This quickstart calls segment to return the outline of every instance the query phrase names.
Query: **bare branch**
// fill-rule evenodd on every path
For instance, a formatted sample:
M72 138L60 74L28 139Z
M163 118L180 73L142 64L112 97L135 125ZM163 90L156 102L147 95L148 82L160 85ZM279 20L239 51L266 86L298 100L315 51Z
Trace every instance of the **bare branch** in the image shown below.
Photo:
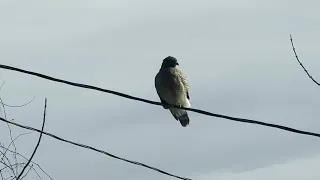
M293 50L296 58L298 62L303 69L311 80L319 86L320 86L320 83L319 83L311 76L307 70L303 65L299 59L297 54L295 50L295 48L293 42L292 36L290 34L290 39Z
M53 180L53 178L47 173L42 169L40 165L32 161L30 162L32 163L38 167L41 171L43 173L48 176L51 180ZM1 145L0 144L0 148L2 148L9 152L13 153L15 152L11 150L6 148L7 147L5 147ZM28 161L30 160L21 154L17 152L17 156L18 155ZM38 174L35 168L33 168L36 173ZM26 163L21 163L24 164Z
M25 170L28 166L35 154L38 148L42 137L42 133L44 129L46 115L47 99L46 97L45 99L45 104L44 109L43 122L42 127L39 138L38 142L30 158L27 163L24 167L20 173L17 178L17 180L21 179L20 178L23 174Z
M1 161L0 163L4 165L5 167L6 168L2 168L1 171L2 171L7 168L11 170L15 178L16 176L14 169L13 170L14 165L12 165L10 161L6 156L6 158L8 162L8 165L5 161Z
M8 151L10 146L12 145L10 144L14 144L15 141L20 137L24 135L30 134L30 132L26 133L20 134L10 142L7 148L5 148L5 152L3 153L5 157L7 151ZM11 153L17 154L16 150ZM1 145L0 145L1 148L3 146Z
M26 173L26 174L21 177L21 179L23 179L28 175L30 171L33 167L33 165L26 164L24 167L25 170L28 166L29 168ZM22 173L21 174L22 176ZM41 177L40 178L41 180ZM18 179L17 178L17 180L18 180Z
M26 163L20 163L9 165L8 165L3 162L0 163L3 164L5 167L1 169L0 170L1 171L2 171L8 168L8 169L12 169L10 168L21 166L25 164Z
M8 131L9 129L9 134L11 141L10 145L12 142L14 149L15 153L13 153L14 159L15 159L15 163L19 163L17 161L16 154L16 150L17 152L16 147L16 146L14 142L14 140L12 136L12 131L9 124L7 122ZM7 119L5 107L3 103L2 98L0 98L0 101L2 106L5 119ZM18 169L16 166L16 173L14 173L14 175L15 177L17 173L18 175ZM3 82L2 86L4 84Z
M5 146L0 145L0 147L2 147L5 151L2 153L1 151L2 156L3 155L0 161L0 162L4 159L2 158L6 158L9 163L10 163L8 157L7 159L6 154L9 149L9 148L11 145L12 143L14 146L14 151L10 151L12 150L9 151L13 153L13 157L15 161L15 164L18 164L17 156L16 155L18 154L15 146L15 141L21 136L28 134L31 134L29 133L22 133L24 134L20 134L15 138L11 141L7 148L3 147ZM15 166L16 173L12 168L13 172L13 176L14 174L15 178L18 173L18 166ZM7 124L8 126L10 125L8 124ZM10 166L12 166L11 164Z
M4 180L3 174L1 170L0 169L1 180Z
M14 166L15 167L25 167L23 166L27 163L20 163L14 164L10 166L6 165L7 164L1 163L4 164L5 167L1 169L0 168L0 172L2 172L7 169L8 169L12 170ZM28 169L27 173L25 173L23 177L20 179L24 179L29 173L31 169L34 171L40 180L42 179L40 175L37 171L33 166L35 165L33 164L27 166L30 168Z
M31 100L26 103L25 103L21 105L10 105L6 104L2 101L1 100L1 104L7 107L16 108L18 108L23 107L31 103L35 98L35 95Z
M1 90L3 86L5 83L6 82L3 82L0 87L0 91Z
M40 175L37 171L33 166L33 164L29 167L33 169L33 170L36 174L39 179L42 180L41 176ZM24 177L28 174L27 172L26 175ZM50 176L49 175L49 177L50 177ZM22 177L22 179L23 179L23 178Z
M1 98L1 104L4 106L15 108L18 107L22 107L27 105L31 103L35 98L35 95L31 100L26 103L25 103L21 105L11 105L5 104L2 100ZM0 87L0 91L1 90L3 86L5 83L6 82L3 82Z
M0 162L4 167L1 169L0 167L0 176L2 180L11 178L13 179L17 179L18 171L18 169L21 165L22 169L26 163L18 163L17 155L23 158L28 162L30 160L25 157L17 152L17 149L15 145L15 141L20 137L27 134L31 134L29 133L19 134L17 137L13 138L12 131L9 123L6 123L9 131L9 134L11 141L7 147L3 144L3 146L0 142L0 148L4 150L0 152ZM47 176L52 180L52 177L42 169L40 165L32 161L29 162L33 164L26 165L30 168L27 171L20 179L24 179L32 169L36 174L40 180L41 179L42 179L36 168L33 168L35 164L40 170L43 173ZM31 103L35 98L34 96L30 101L24 104L20 105L9 105L3 102L2 98L0 98L0 106L2 110L4 118L7 119L6 111L5 107L15 108L16 107L23 107ZM12 163L7 155L7 151L13 154L13 157L15 161L15 164L12 164ZM3 82L0 87L0 91L5 83L5 82ZM13 145L14 149L12 151L9 147ZM6 176L10 174L10 177Z

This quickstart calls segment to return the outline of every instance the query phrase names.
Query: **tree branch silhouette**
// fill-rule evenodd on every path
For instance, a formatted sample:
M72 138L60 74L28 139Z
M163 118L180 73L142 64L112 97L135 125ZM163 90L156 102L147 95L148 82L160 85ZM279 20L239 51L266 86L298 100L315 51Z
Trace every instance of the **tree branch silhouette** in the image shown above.
M72 82L52 77L42 74L13 67L5 65L0 64L0 68L19 72L35 76L52 81L70 85L73 86L88 89L94 90L102 92L108 93L122 97L155 105L162 106L162 103L141 98L118 92L93 86L89 85ZM191 108L187 108L178 106L176 105L168 104L169 107L173 107L190 111L198 113L209 116L215 117L222 118L238 122L253 124L265 126L279 129L299 134L307 135L311 136L320 137L320 134L296 129L280 125L268 123L263 122L249 119L233 117L219 114L212 113L207 111Z
M11 105L4 103L1 99L1 104L4 106L14 108L18 108L26 106L32 102L35 98L35 95L31 100L21 105Z
M17 152L17 149L15 141L22 136L23 136L31 133L23 133L16 135L18 136L13 137L13 132L11 128L12 125L10 123L6 123L8 129L10 141L8 145L3 144L5 143L0 143L0 179L8 180L6 179L16 180L19 173L19 168L23 168L26 167L24 172L25 172L20 178L20 180L24 179L29 173L32 169L32 172L36 174L38 178L42 180L42 179L37 169L40 169L42 173L43 173L52 180L52 179L49 174L44 171L39 164L36 163ZM30 101L22 105L14 105L14 106L6 104L3 101L1 97L0 99L0 107L1 111L0 111L3 118L7 119L6 107L13 108L19 107L23 107L29 104L33 101L34 98ZM27 161L25 162L18 162L18 158L22 158ZM0 87L0 91L2 88L5 82L3 82ZM12 153L12 158L10 158L9 153ZM37 167L33 166L36 165ZM26 163L29 162L28 164Z
M53 178L41 168L41 166L35 162L31 161L30 162L38 167L41 171L43 173L48 176L51 180L53 180ZM13 153L15 152L11 150L1 145L0 144L0 148L1 148L9 152ZM24 159L28 161L30 160L21 154L17 152L15 153ZM36 173L39 178L40 176L36 169L34 168L32 168ZM20 164L26 164L24 163L17 163ZM0 153L2 153L1 151ZM1 168L0 170L1 172ZM40 179L42 179L41 177Z
M296 58L298 62L303 69L311 80L316 84L319 86L320 86L320 83L319 83L311 76L307 70L303 65L299 59L294 46L292 37L290 34L290 39L293 50Z
M17 160L16 154L17 150L15 143L15 141L12 136L12 131L10 126L7 122L7 127L9 131L9 137L10 135L11 142L8 147L9 148L11 144L13 145L15 153L13 153L13 154L15 161L16 165L18 163ZM7 119L6 111L5 106L3 102L2 98L0 98L0 102L2 107L3 114L5 119ZM16 173L13 169L13 174L15 177L17 173L18 175L18 167L14 168L16 169ZM0 88L1 91L2 88L5 83L6 82L3 82ZM6 150L4 154L3 156L5 156L6 152Z
M46 97L45 99L44 112L43 117L43 121L42 128L40 134L39 139L35 148L30 158L27 162L26 164L20 173L17 178L17 180L19 180L23 174L25 170L29 165L32 160L32 159L34 156L38 148L42 137L42 133L44 129L45 122L46 116L47 98Z

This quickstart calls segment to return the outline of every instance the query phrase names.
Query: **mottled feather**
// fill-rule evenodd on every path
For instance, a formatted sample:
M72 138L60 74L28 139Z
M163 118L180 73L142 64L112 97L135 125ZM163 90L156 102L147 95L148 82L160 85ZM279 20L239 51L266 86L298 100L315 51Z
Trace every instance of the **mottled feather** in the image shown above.
M189 85L188 81L186 77L178 68L174 67L164 67L162 66L155 78L155 85L157 93L158 94L161 101L164 105L163 106L165 109L169 109L171 113L174 117L175 119L180 121L181 125L184 127L188 125L189 123L189 118L186 110L168 107L166 104L172 104L184 107L190 108L191 106L189 100Z

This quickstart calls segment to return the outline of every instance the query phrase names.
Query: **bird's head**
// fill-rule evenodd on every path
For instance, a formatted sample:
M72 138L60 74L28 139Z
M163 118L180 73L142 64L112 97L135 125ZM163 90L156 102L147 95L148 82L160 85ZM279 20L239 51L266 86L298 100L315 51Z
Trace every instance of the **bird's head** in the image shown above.
M165 58L162 63L161 68L167 68L171 67L173 68L177 66L175 65L179 65L179 64L176 58L172 57L173 56L169 56Z

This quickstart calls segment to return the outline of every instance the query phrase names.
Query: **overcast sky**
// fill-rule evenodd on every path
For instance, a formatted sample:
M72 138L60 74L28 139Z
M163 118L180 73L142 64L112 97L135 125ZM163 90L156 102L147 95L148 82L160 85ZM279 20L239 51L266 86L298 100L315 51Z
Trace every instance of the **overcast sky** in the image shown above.
M154 77L158 71L164 58L170 55L177 58L181 69L189 79L191 104L193 108L201 109L215 113L279 124L307 131L320 132L319 110L320 88L309 79L296 61L290 43L289 35L292 34L300 59L313 76L320 81L320 57L319 50L320 14L317 1L275 0L268 1L256 0L200 0L196 1L176 0L151 1L147 0L57 0L53 1L41 0L0 0L0 55L1 63L63 79L92 85L152 100L159 101L154 85ZM250 124L239 123L189 112L190 125L185 129L164 108L108 94L74 87L7 70L0 70L0 82L5 82L0 95L4 102L11 105L23 104L36 96L32 103L22 108L7 108L7 116L20 124L41 128L44 98L48 98L46 131L70 140L89 145L119 156L144 163L178 175L200 180L246 180L295 179L318 180L320 176L320 139ZM175 179L154 171L124 162L44 136L34 159L42 168L56 180L86 180L90 179L135 180L168 180ZM38 139L38 133L33 132L16 140L18 151L29 158ZM6 124L2 123L0 127L0 142L8 144L9 138ZM13 128L14 135L29 131Z

